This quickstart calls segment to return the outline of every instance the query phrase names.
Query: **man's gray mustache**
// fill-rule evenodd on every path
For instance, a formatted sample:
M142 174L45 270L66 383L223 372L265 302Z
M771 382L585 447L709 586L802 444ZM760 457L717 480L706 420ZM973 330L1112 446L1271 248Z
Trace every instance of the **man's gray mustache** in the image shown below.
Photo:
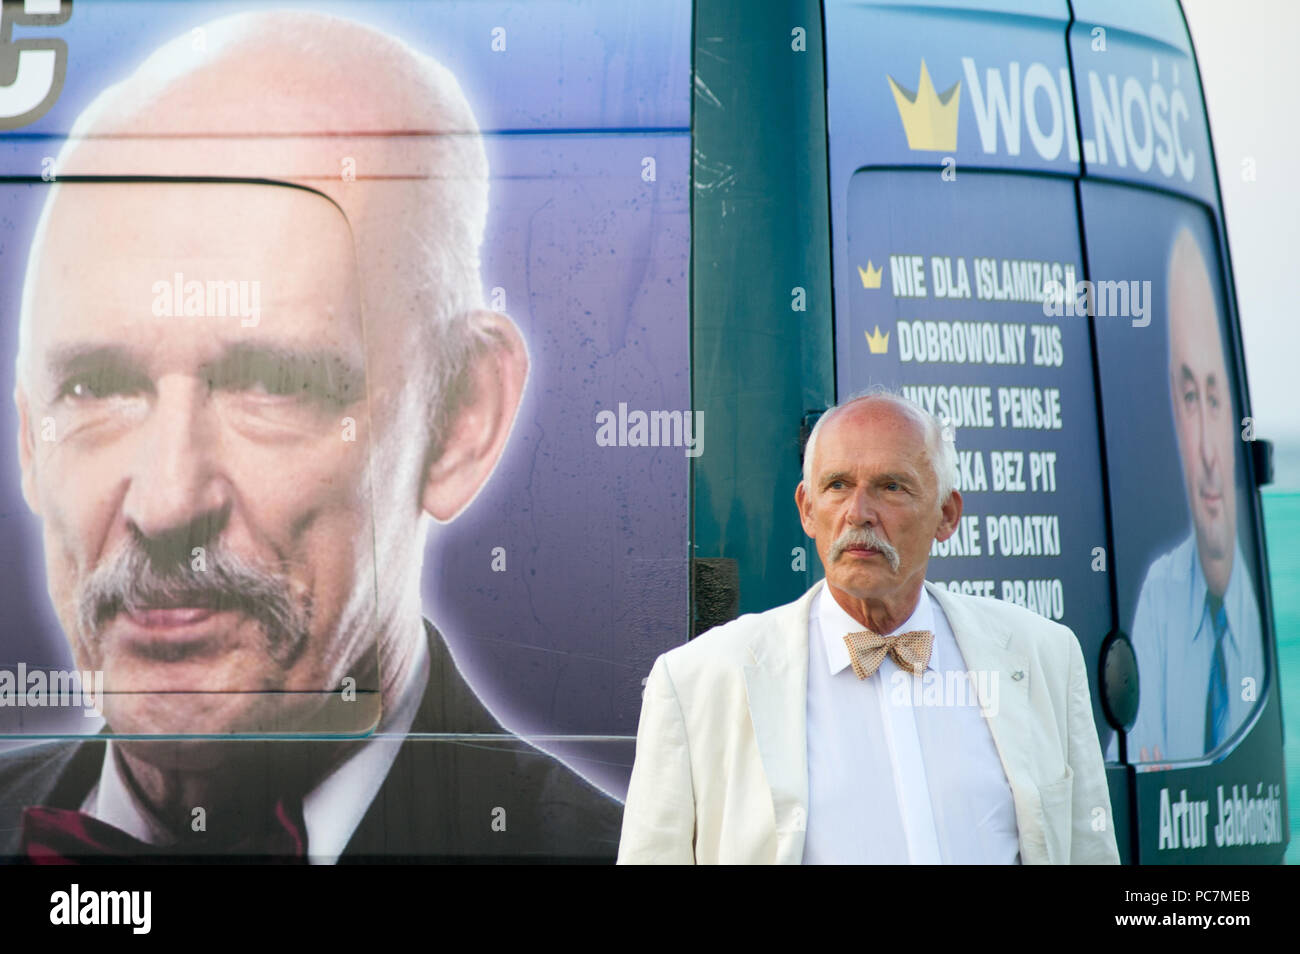
M268 653L278 664L287 666L303 652L310 633L311 608L309 600L295 600L293 588L284 578L219 547L205 550L203 570L193 570L188 563L178 562L160 568L139 543L132 541L102 563L86 579L78 600L78 620L82 633L90 640L98 640L102 626L121 612L136 613L163 607L188 607L240 612L262 624Z
M900 558L896 549L891 544L868 527L847 529L833 544L829 554L831 563L837 562L845 550L851 546L865 546L879 551L888 561L892 571L898 571L900 564Z

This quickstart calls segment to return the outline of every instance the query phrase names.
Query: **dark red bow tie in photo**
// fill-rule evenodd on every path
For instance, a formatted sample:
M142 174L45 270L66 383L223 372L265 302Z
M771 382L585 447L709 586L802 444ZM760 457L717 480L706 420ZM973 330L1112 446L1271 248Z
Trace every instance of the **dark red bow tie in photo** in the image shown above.
M157 863L204 858L219 860L223 856L261 858L270 863L307 863L306 830L299 802L282 799L276 803L266 832L245 834L229 843L205 842L200 836L177 846L163 847L147 844L113 826L80 811L47 807L29 807L22 812L21 849L29 863L41 865L71 865L129 860Z

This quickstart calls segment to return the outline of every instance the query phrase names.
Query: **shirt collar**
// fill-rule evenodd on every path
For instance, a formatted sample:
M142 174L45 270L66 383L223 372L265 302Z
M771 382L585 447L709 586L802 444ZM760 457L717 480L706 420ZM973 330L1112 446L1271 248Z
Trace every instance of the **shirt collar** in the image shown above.
M378 729L365 744L304 796L303 812L311 863L335 864L379 790L396 757L400 745L414 723L429 679L430 657L427 640L421 638L396 704L383 713ZM170 835L139 804L123 774L113 741L109 738L100 777L83 802L82 810L145 843L159 845L170 842Z
M105 747L105 755L98 784L88 793L81 810L123 831L139 841L154 845L167 844L172 840L168 832L154 819L153 815L142 808L126 780L119 762L120 756L111 737Z
M1191 581L1189 594L1188 619L1198 621L1193 634L1193 640L1198 640L1204 627L1204 623L1208 622L1207 611L1207 600L1208 588L1199 559L1199 548L1194 524L1184 554L1189 563L1187 571Z
M816 610L821 636L824 642L830 675L836 675L851 664L851 658L843 637L849 633L865 631L865 627L848 614L835 599L828 584L823 586L817 597L818 604ZM890 632L881 635L890 636L915 630L934 631L934 609L931 596L923 586L916 606L907 620ZM935 660L933 652L926 670L935 669Z
M341 855L383 784L414 722L428 684L430 661L427 638L421 638L396 705L383 714L374 735L357 751L304 797L303 808L311 864L334 864Z
M1238 541L1234 541L1234 560L1224 600L1228 621L1228 629L1227 638L1239 653L1243 648L1238 642L1237 633L1245 633L1250 631L1250 626L1245 619L1246 615L1254 611L1258 620L1258 610L1254 608L1254 602L1248 589L1252 586L1251 578L1245 567L1245 559Z

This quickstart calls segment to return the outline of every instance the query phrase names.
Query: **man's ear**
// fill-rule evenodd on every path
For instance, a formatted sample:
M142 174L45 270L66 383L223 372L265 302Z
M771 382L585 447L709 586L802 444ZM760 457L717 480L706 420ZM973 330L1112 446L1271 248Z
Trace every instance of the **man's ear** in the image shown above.
M34 437L32 432L27 398L21 384L15 387L14 398L18 415L18 454L21 473L21 487L23 496L28 506L36 516L40 516L39 499L35 489L34 461L35 457Z
M936 531L935 539L942 542L951 537L957 528L963 509L963 500L959 491L953 490L941 508L941 520Z
M441 523L452 520L472 501L491 473L503 451L520 404L529 368L527 348L515 323L505 314L480 310L468 316L482 342L474 352L466 369L465 392L442 437L440 456L427 464L421 500L422 508Z
M806 535L815 539L815 526L811 514L811 499L802 480L796 485L795 494L795 500L799 513L801 524Z

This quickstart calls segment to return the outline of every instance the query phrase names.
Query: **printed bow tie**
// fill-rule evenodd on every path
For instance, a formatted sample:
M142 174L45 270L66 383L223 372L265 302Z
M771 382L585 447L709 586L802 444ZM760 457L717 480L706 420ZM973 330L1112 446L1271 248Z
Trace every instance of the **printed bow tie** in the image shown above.
M854 671L859 679L865 679L876 673L886 656L891 656L899 667L915 675L922 675L929 662L933 646L933 633L929 631L911 631L887 637L868 631L848 633L844 638L848 648Z
M40 806L27 807L22 813L20 848L30 864L41 865L72 865L134 860L158 863L193 860L200 856L218 859L223 855L245 858L252 856L271 863L306 864L306 836L301 810L283 798L275 806L269 829L263 835L244 834L238 840L220 847L197 840L172 848L150 845L113 826L80 811Z

